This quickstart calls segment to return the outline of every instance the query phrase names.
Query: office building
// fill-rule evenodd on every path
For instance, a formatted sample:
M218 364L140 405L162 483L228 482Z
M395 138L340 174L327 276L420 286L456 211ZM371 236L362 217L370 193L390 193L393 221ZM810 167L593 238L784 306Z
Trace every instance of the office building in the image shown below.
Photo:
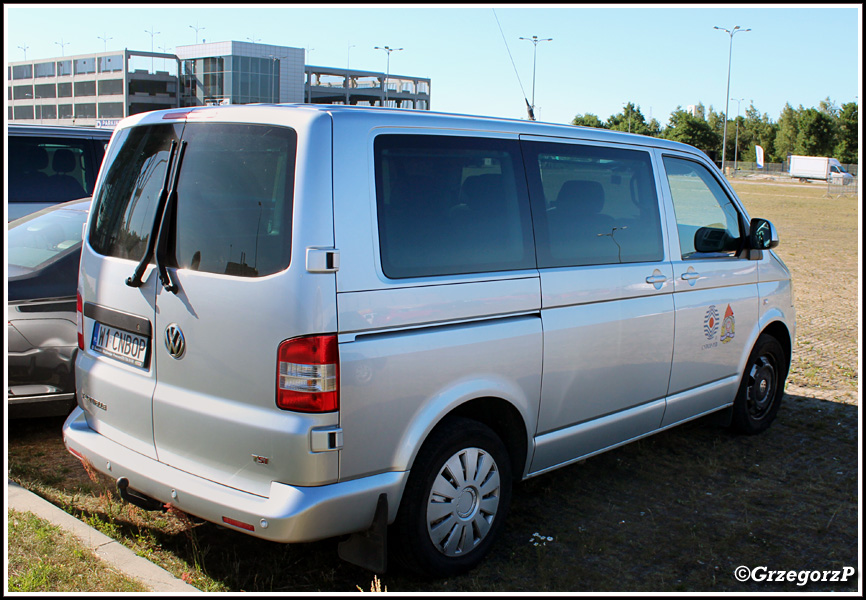
M178 77L179 61L176 55L124 50L10 63L7 70L8 88L8 121L13 122L38 123L64 125L102 125L113 126L120 119L131 114L180 106Z
M246 42L226 41L177 46L176 55L125 50L8 63L8 122L67 125L112 126L126 116L148 111L176 107L260 103L290 103L345 104L430 110L430 79L354 69L305 66L305 49Z

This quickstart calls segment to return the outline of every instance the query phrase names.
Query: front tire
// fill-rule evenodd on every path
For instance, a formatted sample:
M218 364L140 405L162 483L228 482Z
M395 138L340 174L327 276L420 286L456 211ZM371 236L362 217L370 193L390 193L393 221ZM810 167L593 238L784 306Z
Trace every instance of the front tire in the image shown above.
M784 384L788 370L788 362L780 344L774 337L762 333L754 347L747 363L733 407L731 428L736 432L748 434L757 434L767 429L775 418L784 392Z
M512 477L508 453L503 443L491 429L478 422L461 417L445 420L432 434L420 451L411 471L392 532L392 544L396 560L414 572L437 577L448 577L464 572L478 565L488 552L501 529L510 505Z

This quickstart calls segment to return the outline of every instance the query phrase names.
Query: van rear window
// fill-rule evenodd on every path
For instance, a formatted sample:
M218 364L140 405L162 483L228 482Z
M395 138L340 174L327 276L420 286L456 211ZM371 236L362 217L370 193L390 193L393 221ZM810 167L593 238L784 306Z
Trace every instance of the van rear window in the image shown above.
M193 123L187 126L182 137L188 144L180 172L176 210L175 258L177 267L220 274L250 277L269 275L288 268L290 262L292 209L296 147L296 134L292 129L262 125Z
M150 236L156 235L160 216L156 214L172 141L187 142L179 170L176 202L168 205L168 266L219 274L248 277L269 275L287 268L290 261L292 203L297 134L289 128L247 124L193 123L137 127L123 132L122 145L113 160L99 192L91 236L91 246L101 254L138 261L144 256Z

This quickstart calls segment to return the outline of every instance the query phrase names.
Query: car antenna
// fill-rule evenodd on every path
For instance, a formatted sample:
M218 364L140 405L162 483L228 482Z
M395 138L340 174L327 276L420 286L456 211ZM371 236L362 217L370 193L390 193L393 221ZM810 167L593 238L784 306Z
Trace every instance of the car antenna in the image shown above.
M507 50L510 59L519 83L526 104L529 120L535 121L535 117L533 109L529 102L524 89L514 62L500 23L494 9L492 9L495 18Z

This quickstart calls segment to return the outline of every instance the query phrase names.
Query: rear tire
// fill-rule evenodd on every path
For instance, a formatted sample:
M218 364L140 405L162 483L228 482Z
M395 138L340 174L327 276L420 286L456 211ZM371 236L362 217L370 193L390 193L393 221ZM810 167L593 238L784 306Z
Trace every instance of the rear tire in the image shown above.
M755 345L747 363L733 407L731 427L734 431L750 435L759 433L767 429L776 417L782 398L789 365L782 347L774 337L762 333Z
M411 470L396 519L392 528L390 545L394 559L405 567L420 574L437 577L448 577L467 571L478 565L488 552L501 530L510 505L512 476L508 453L503 443L490 428L476 421L463 418L445 420L434 430L420 451Z

